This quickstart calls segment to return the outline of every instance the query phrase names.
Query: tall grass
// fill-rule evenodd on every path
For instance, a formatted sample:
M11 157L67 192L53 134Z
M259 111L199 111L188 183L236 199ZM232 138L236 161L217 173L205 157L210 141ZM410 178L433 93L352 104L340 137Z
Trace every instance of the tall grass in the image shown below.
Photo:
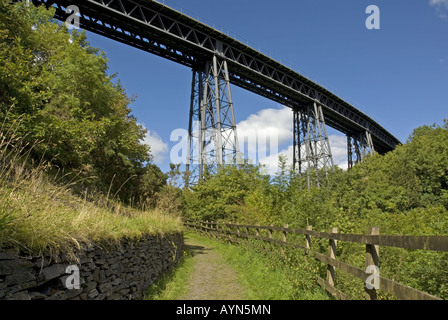
M111 202L99 195L88 200L75 195L70 188L76 177L70 180L61 175L49 175L49 171L54 170L49 163L41 161L34 163L30 156L33 145L27 144L24 139L16 134L17 122L8 126L4 122L0 128L0 248L8 247L31 254L41 254L45 251L52 254L63 252L70 257L75 257L75 252L83 246L94 243L108 245L115 245L121 238L137 239L147 234L163 233L181 230L182 226L180 219L172 216L166 215L160 211L141 211L123 207L119 204L112 207L103 205Z

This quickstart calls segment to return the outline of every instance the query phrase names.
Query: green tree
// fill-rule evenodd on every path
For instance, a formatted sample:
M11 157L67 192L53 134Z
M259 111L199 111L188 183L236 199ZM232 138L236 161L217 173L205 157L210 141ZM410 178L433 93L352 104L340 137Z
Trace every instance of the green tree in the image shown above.
M259 167L246 163L238 167L231 165L225 166L214 175L192 187L192 191L187 190L185 194L186 202L186 213L189 218L199 218L207 220L224 220L231 221L236 219L241 212L244 202L245 197L249 191L253 189L255 185L263 177L260 172Z
M90 46L84 33L75 31L69 33L64 24L58 24L53 20L54 8L27 6L21 3L11 5L7 0L0 0L0 116L8 122L21 120L16 134L21 136L33 146L37 140L41 142L32 148L33 158L47 160L67 173L73 173L80 177L97 177L93 179L84 179L83 183L114 195L128 202L138 196L141 181L147 186L147 176L139 178L147 173L144 167L146 163L151 161L150 147L142 143L146 130L138 124L129 107L132 102L114 75L108 76L108 62L104 53Z

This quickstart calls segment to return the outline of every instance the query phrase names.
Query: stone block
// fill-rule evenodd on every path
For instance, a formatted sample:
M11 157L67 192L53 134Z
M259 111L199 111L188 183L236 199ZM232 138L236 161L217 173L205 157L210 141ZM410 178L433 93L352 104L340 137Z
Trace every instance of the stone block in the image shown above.
M107 283L103 283L99 285L98 286L98 291L101 293L103 293L110 290L112 287L112 283L110 282L105 282Z
M7 275L5 277L4 282L6 286L10 286L30 281L36 280L36 276L33 274L32 270L27 270L24 272L15 274Z
M17 259L13 260L0 260L0 275L7 275L20 273L24 271L33 267L33 263L27 260L23 259Z
M70 299L69 300L74 298L75 297L79 296L83 291L82 289L74 289L70 290L66 290L65 292L66 294L66 299Z
M10 252L0 252L0 260L13 260L18 259L18 255Z
M98 259L94 261L95 265L97 266L101 266L105 264L106 262L106 260L104 259Z
M39 282L43 283L61 276L65 274L65 271L68 265L69 264L55 264L48 267L42 269L39 275L38 280Z
M31 300L42 300L48 297L48 296L40 292L36 292L34 291L29 293Z
M66 292L61 290L51 290L53 291L50 296L45 299L46 300L66 300L67 298Z
M10 293L14 293L25 290L26 289L32 288L36 286L36 281L30 281L28 282L21 283L11 286L7 287L3 290L2 291L3 294L6 295Z
M116 278L113 282L112 280L112 285L115 286L117 286L121 284L122 283L122 279L120 278Z
M94 281L89 282L85 283L85 285L81 288L83 288L83 292L87 292L88 293L97 287L98 283Z
M95 299L96 300L105 300L107 296L106 293L102 293L98 295Z
M105 281L106 279L105 271L104 270L100 270L97 272L96 273L96 269L93 273L94 278L94 282L95 281L99 283L101 283Z
M6 300L31 300L31 298L28 292L26 291L19 291L21 292L17 292L9 294L6 296Z
M99 294L98 290L94 289L88 293L87 298L88 299L92 299L96 298Z

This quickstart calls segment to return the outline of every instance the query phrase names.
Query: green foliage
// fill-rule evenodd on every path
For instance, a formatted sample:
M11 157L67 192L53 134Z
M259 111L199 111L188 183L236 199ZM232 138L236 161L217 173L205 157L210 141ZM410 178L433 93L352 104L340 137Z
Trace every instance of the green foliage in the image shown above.
M355 166L349 172L337 168L320 187L309 187L304 179L291 174L286 165L286 159L280 156L278 173L270 179L260 174L261 168L255 167L248 169L227 168L202 183L195 190L186 192L186 204L188 217L206 220L220 220L248 224L275 225L280 226L288 223L290 227L303 228L312 224L313 230L327 231L332 227L338 227L338 232L364 234L368 227L379 226L381 234L414 235L448 235L448 120L441 126L425 126L415 129L407 143L384 155L377 154L367 157L364 162ZM446 253L400 250L385 247L381 249L381 271L383 275L443 298L447 298L448 269ZM363 246L341 242L338 246L338 257L343 261L364 268ZM362 285L344 274L338 275L338 287L362 299ZM311 274L316 275L314 266L309 266L297 256L286 257L303 267L297 272L304 281L296 285L305 286ZM328 242L315 242L313 248L322 252L327 250ZM384 294L382 298L392 298Z
M53 20L54 8L27 6L22 2L12 5L9 1L0 0L0 119L8 124L19 123L15 135L22 137L30 147L32 159L49 161L71 179L74 175L82 184L77 186L81 192L87 188L115 197L130 204L143 206L154 200L147 200L156 194L166 182L166 177L151 163L150 147L142 143L147 129L138 124L129 107L133 99L126 95L119 81L108 75L108 61L104 52L90 46L84 32L68 31L64 24L59 24Z
M192 191L188 190L185 191L186 205L186 216L190 218L201 218L205 220L215 221L222 219L232 220L237 217L244 200L249 190L253 189L255 185L262 183L264 179L259 170L259 168L249 164L245 164L237 168L234 166L226 166L210 179L203 181L194 187Z
M95 243L107 246L119 244L120 239L127 238L136 240L148 234L162 234L166 232L180 231L182 227L180 219L156 210L141 211L123 205L115 201L111 201L100 194L91 194L89 199L74 195L68 184L64 185L58 182L59 176L49 175L48 171L52 169L50 164L43 162L36 164L30 164L30 150L24 152L24 139L19 137L14 137L15 127L9 127L4 124L0 126L0 248L5 248L20 250L25 254L39 255L45 252L52 254L63 252L67 257L76 259L76 252L82 246ZM11 133L13 138L8 138L3 132Z

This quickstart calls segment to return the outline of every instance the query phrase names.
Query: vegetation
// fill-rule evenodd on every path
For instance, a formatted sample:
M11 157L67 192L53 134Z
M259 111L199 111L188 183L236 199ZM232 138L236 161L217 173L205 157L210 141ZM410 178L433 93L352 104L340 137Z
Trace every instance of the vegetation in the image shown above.
M254 250L253 245L260 246L260 243L255 242L248 245L235 246L191 233L187 233L187 237L191 238L200 243L217 251L223 258L226 263L238 273L238 281L245 290L244 295L244 299L253 300L326 300L330 297L320 288L300 287L293 285L298 281L306 282L307 279L292 279L294 269L286 265L286 261L277 256L261 254L259 250ZM190 252L186 251L182 261L179 265L157 283L150 288L145 298L149 300L175 300L180 298L185 294L186 286L188 282L194 266L194 258ZM308 283L314 283L314 279ZM304 259L303 263L308 263Z
M272 177L265 175L262 167L249 164L226 167L195 186L181 190L177 183L182 175L178 165L172 165L170 172L164 173L153 163L149 147L142 142L146 132L131 113L132 97L128 97L115 76L109 76L106 55L89 44L84 33L75 31L69 32L64 25L53 21L53 10L0 0L0 246L14 246L30 252L40 252L45 249L70 252L83 243L93 241L113 242L123 236L136 238L147 232L166 232L182 228L178 216L196 219L267 225L271 224L302 228L312 224L314 230L327 231L331 227L338 227L340 233L365 233L367 227L379 226L381 234L432 235L448 235L448 120L441 126L425 126L415 129L405 144L385 155L374 154L348 172L336 168L319 187L308 188L306 181L286 166L286 158L280 157L278 173ZM381 274L446 299L448 295L448 255L443 253L381 248ZM308 288L313 293L316 272L322 275L326 270L294 252L284 251L281 256L266 255L269 268L282 268L287 265L293 266L283 276L292 287L286 291L288 297L301 298L294 294ZM362 248L353 244L342 244L338 249L338 258L363 268ZM337 274L338 287L356 297L362 294L359 286L343 275ZM229 261L235 264L257 260L247 251L239 253L239 262L229 255ZM270 250L253 244L259 254ZM323 250L328 246L323 242L314 244Z
M76 176L77 184L71 187L83 193L87 188L92 193L102 192L134 207L156 207L155 195L165 189L168 176L152 163L149 145L142 143L147 130L138 124L129 107L133 99L127 96L115 75L109 76L106 55L98 49L90 47L85 34L73 30L70 34L65 25L53 22L54 8L27 6L22 3L11 5L7 0L0 0L0 119L8 124L17 123L14 134L24 140L26 150L30 149L30 159L37 161L47 161L70 179ZM6 138L11 138L9 132L5 131ZM166 199L168 191L161 197Z
M84 33L69 32L64 25L53 22L54 9L37 8L20 3L13 5L8 1L0 0L0 246L19 248L29 253L39 253L44 250L61 251L69 255L79 246L93 242L112 244L123 237L134 239L146 234L168 232L182 229L176 210L168 200L174 194L167 184L168 176L152 163L149 147L141 142L146 132L131 114L129 105L133 99L126 96L119 82L107 74L107 60L104 53L89 46ZM170 204L169 210L163 210L166 203Z
M143 300L176 300L186 293L188 280L194 268L194 260L192 254L188 251L184 251L183 256L180 261L170 272L166 274L156 283L151 286L148 290Z
M246 290L246 299L253 300L325 300L329 299L328 295L322 289L309 285L315 282L315 278L308 282L304 279L299 278L293 279L294 273L289 261L284 260L279 253L278 247L263 244L256 241L240 245L232 245L211 239L193 235L189 235L206 244L219 252L227 263L238 273L240 283ZM307 286L300 286L294 285L298 282L307 282ZM266 254L267 250L273 252L273 254ZM304 258L302 263L308 263Z
M182 230L181 220L158 210L143 211L127 207L117 202L112 202L100 194L87 199L74 194L70 188L70 184L61 185L59 181L61 177L49 175L50 165L42 163L38 166L29 166L28 159L30 152L20 153L24 148L20 140L7 140L0 133L0 247L14 247L20 249L26 253L39 254L46 250L52 253L62 252L71 257L79 247L93 243L108 245L113 245L123 238L138 239L147 234L163 233ZM11 150L10 145L16 146Z
M279 158L279 172L273 177L264 176L260 167L246 164L238 168L228 166L214 176L185 192L187 218L255 224L281 226L288 223L290 227L305 229L307 225L312 225L314 230L327 231L332 227L337 227L340 233L365 233L368 227L379 226L381 234L428 235L448 235L448 120L441 126L425 126L415 129L407 142L384 156L377 154L369 157L349 171L338 169L329 175L325 185L308 189L306 181L285 168L285 159ZM382 275L443 298L448 298L448 257L446 253L429 252L382 247L381 252L381 269ZM362 246L351 244L341 244L338 249L338 257L363 269L364 259ZM341 273L339 287L362 298L362 284L355 285ZM314 244L323 252L327 250L328 243L324 242ZM320 268L321 277L325 277L325 270ZM290 259L301 259L291 255Z

